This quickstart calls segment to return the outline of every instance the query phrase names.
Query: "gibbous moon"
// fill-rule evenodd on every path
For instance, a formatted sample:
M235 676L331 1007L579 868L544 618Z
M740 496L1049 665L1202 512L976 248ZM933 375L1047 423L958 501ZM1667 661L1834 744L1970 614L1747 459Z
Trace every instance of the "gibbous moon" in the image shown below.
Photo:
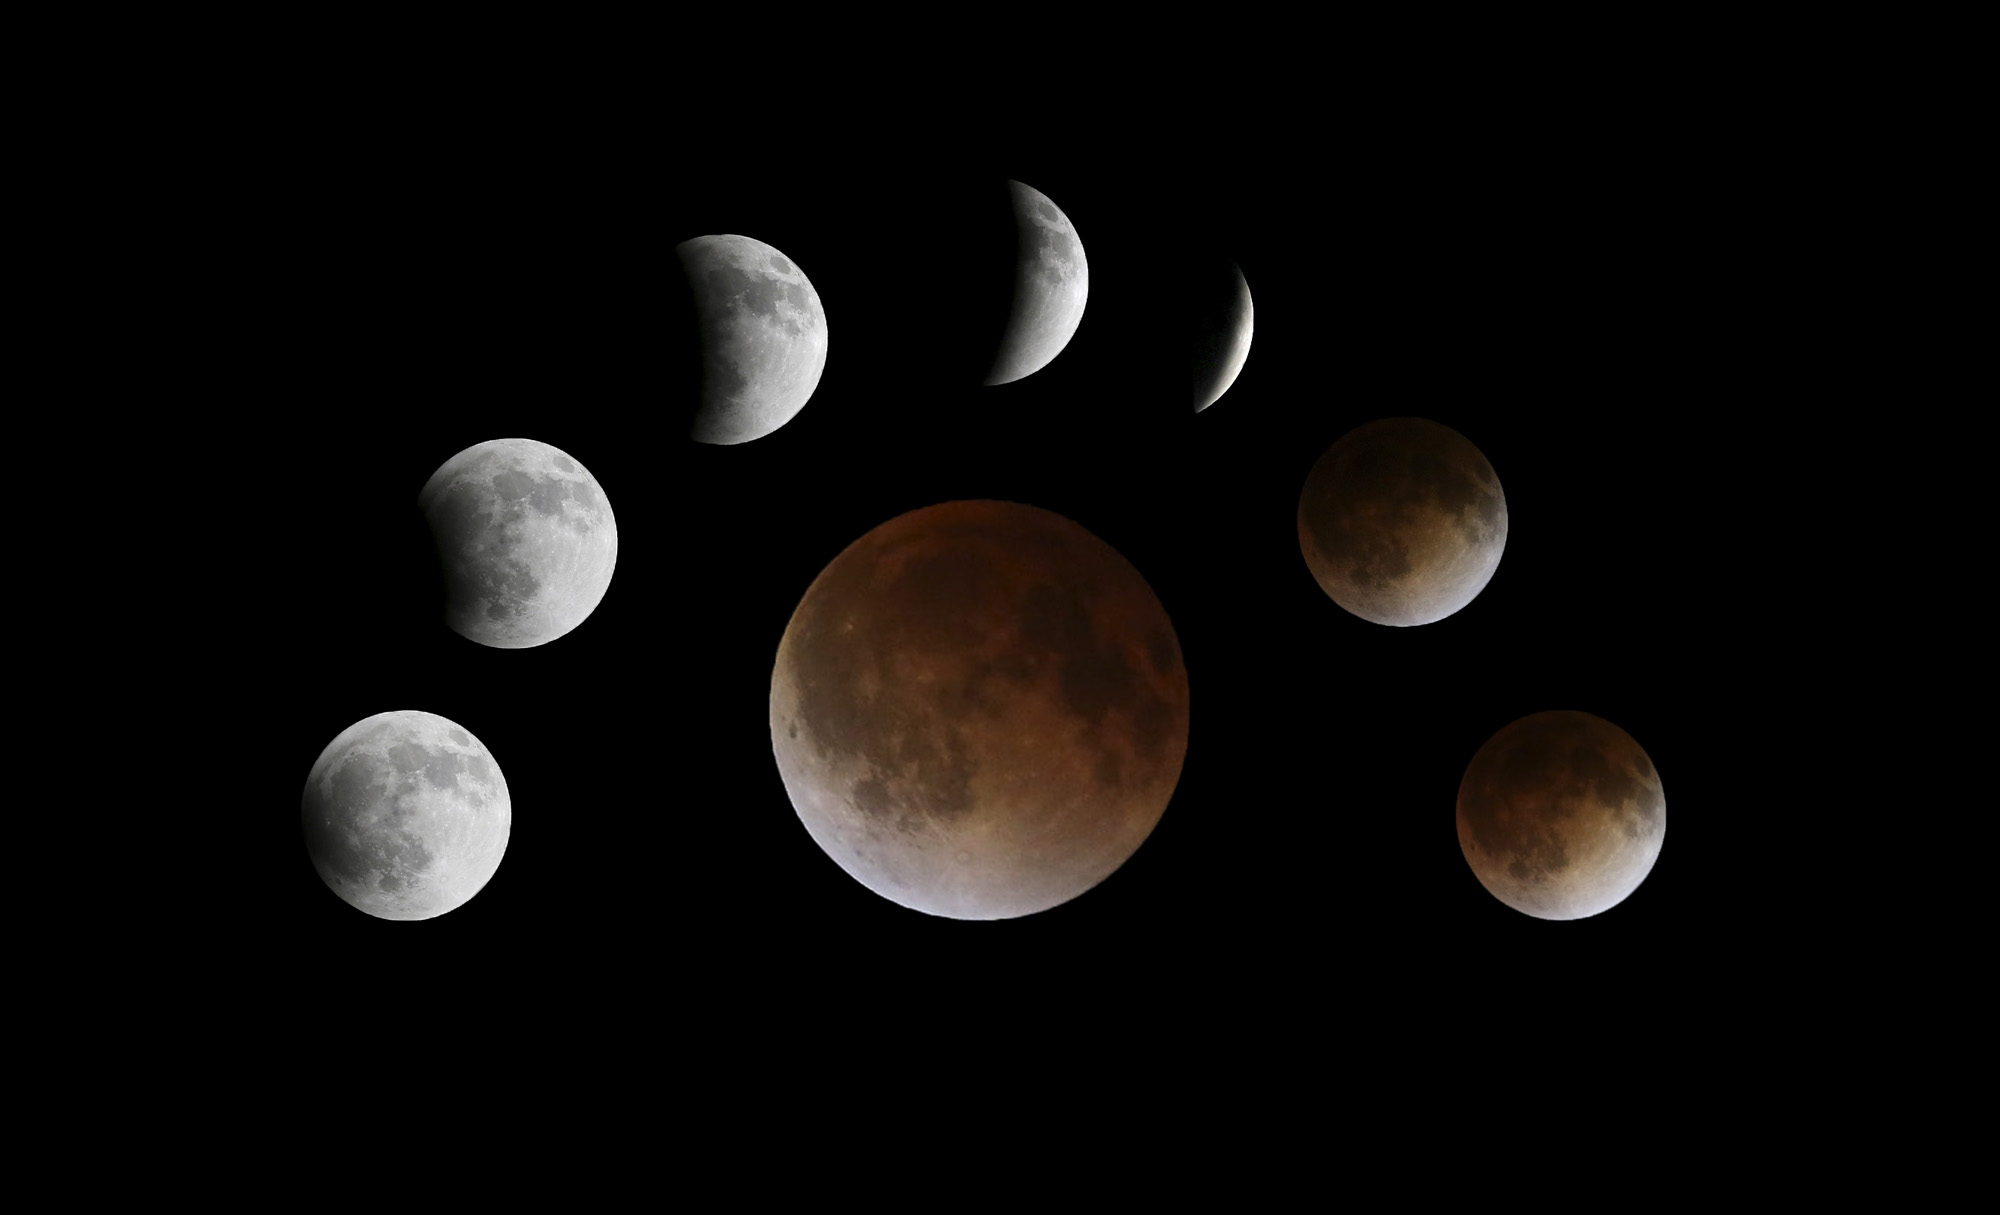
M1246 362L1251 343L1254 311L1247 282L1234 262L1218 262L1193 268L1188 286L1193 296L1190 321L1193 353L1194 411L1200 412L1216 401L1234 382Z
M1322 454L1307 477L1299 502L1296 530L1304 560L1325 593L1350 613L1380 625L1407 626L1436 622L1468 605L1488 583L1499 564L1507 533L1506 500L1495 472L1480 451L1454 430L1422 418L1391 418L1368 423L1345 435Z
M742 235L709 235L686 241L675 248L693 298L694 323L700 333L700 386L691 428L692 438L709 444L738 444L768 435L793 418L808 401L821 377L829 350L826 319L819 297L801 269L774 247Z
M1043 911L1093 888L1135 852L1160 819L1181 773L1188 737L1188 682L1173 624L1143 577L1111 546L1058 514L1006 501L955 501L905 513L872 530L840 553L810 585L782 636L773 670L770 709L774 753L784 785L808 833L835 862L870 890L906 907L956 919L1001 919Z
M551 445L527 439L498 439L477 444L448 459L427 481L418 499L436 546L445 580L445 621L456 633L487 646L515 649L541 645L573 631L599 604L610 585L617 554L617 530L609 503L598 483L579 462Z
M467 903L495 875L507 846L511 825L511 803L504 777L486 749L469 731L442 717L414 710L380 713L349 726L327 745L309 772L302 800L302 822L307 851L319 876L333 893L361 911L386 920L418 920L436 917Z
M1081 241L1066 215L1046 196L1021 182L1008 181L1017 241L1016 265L1012 302L999 351L983 382L989 387L1022 379L1047 365L1063 350L1080 325L1088 293L1088 268Z
M1554 711L1534 714L1509 725L1480 747L1462 779L1457 802L1457 833L1464 857L1483 886L1507 906L1540 919L1567 920L1595 916L1631 895L1652 869L1664 843L1665 809L1661 779L1641 746L1615 724L1581 711Z

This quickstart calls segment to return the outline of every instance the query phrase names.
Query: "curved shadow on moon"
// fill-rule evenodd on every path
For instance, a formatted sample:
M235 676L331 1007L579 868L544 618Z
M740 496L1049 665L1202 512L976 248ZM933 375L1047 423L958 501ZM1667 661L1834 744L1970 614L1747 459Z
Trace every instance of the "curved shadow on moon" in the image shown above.
M1192 296L1189 322L1192 328L1193 378L1193 408L1200 413L1215 402L1232 386L1247 360L1253 333L1254 309L1247 281L1236 263L1216 261L1191 268L1189 289Z
M452 456L433 473L418 495L418 505L432 535L443 579L445 621L452 630L477 643L503 649L531 648L558 639L578 627L603 601L615 570L618 543L616 521L603 490L580 462L553 446L530 439L498 439L477 444Z
M1068 218L1048 196L1018 181L1007 182L1016 244L1014 280L1006 327L984 384L994 386L1017 381L1049 365L1066 347L1080 326L1088 296L1088 267L1081 238Z
M698 237L675 246L699 335L699 380L689 434L699 442L736 445L772 434L803 409L821 380L828 353L828 327L821 299L802 269L775 247L749 237L729 234Z

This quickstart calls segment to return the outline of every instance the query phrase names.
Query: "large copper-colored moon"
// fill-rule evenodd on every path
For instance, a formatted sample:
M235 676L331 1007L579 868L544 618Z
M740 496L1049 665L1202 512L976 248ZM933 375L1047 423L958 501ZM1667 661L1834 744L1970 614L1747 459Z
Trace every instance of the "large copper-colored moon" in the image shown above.
M1001 919L1042 911L1090 890L1128 859L1154 829L1176 785L1187 749L1189 690L1177 636L1163 607L1139 572L1105 542L1059 514L1000 501L955 501L903 514L872 530L836 557L809 587L782 637L773 671L770 710L774 752L783 783L805 828L833 860L868 889L906 907L957 919Z
M1501 484L1484 455L1456 431L1422 418L1390 418L1369 423L1346 434L1323 453L1308 476L1298 503L1297 532L1305 562L1325 593L1350 613L1375 623L1402 627L1434 622L1459 611L1478 595L1496 571L1506 541L1508 518Z
M328 744L310 770L302 798L302 824L308 853L320 878L335 895L365 913L390 920L428 920L465 904L489 882L499 868L511 831L511 802L507 785L490 753L468 730L445 718L417 710L381 713L351 725Z
M1457 801L1457 833L1466 860L1483 886L1507 906L1540 919L1567 920L1593 916L1622 902L1643 882L1658 858L1664 839L1665 807L1661 777L1640 745L1612 722L1580 711L1550 711L1527 716L1507 726L1481 747L1463 777Z

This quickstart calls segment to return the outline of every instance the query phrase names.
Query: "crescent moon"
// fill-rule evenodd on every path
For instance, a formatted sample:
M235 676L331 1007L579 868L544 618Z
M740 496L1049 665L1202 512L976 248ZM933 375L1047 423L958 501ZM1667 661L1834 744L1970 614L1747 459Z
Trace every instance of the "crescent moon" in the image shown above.
M1019 181L1008 182L1018 243L1012 304L1000 350L984 381L990 387L1019 380L1043 368L1062 352L1080 325L1088 294L1088 266L1080 238L1066 215L1048 197Z

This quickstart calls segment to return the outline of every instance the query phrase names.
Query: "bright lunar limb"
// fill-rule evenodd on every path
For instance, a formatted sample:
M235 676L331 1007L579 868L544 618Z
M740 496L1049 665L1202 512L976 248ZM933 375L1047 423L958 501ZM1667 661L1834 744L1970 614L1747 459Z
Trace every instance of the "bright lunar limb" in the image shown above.
M868 889L908 908L956 919L1001 919L1043 911L1093 888L1133 854L1157 824L1178 781L1188 742L1188 683L1172 622L1141 575L1108 544L1061 516L1028 505L958 500L910 512L878 526L839 554L811 584L783 633L772 674L770 717L776 764L800 821L826 854Z
M1346 611L1374 623L1405 627L1435 622L1466 607L1490 581L1502 557L1508 525L1505 497L1495 472L1482 453L1456 431L1423 418L1391 418L1371 422L1348 433L1320 455L1302 488L1297 515L1298 539L1305 562L1323 591Z
M357 909L386 920L422 920L441 915L466 903L488 883L500 865L511 830L511 802L506 783L489 752L468 730L443 717L417 710L381 713L351 725L326 746L309 772L302 800L302 824L307 851L317 873L333 893Z
M1249 288L1240 268L1232 262L1199 268L1189 276L1192 294L1190 323L1192 334L1194 408L1197 413L1211 405L1232 386L1247 360L1252 338L1254 312Z
M579 462L554 446L528 439L500 439L480 443L453 456L436 470L419 493L419 505L435 542L445 581L445 621L456 633L487 646L514 649L539 646L571 632L599 605L608 590L617 557L617 528L607 499L598 483Z
M1088 293L1088 267L1080 239L1066 215L1048 197L1021 182L1008 181L1018 245L1012 302L999 352L984 381L989 387L1022 379L1047 365L1064 349L1080 325Z
M1566 921L1599 914L1626 899L1652 871L1664 843L1665 807L1661 777L1640 745L1615 724L1579 710L1536 713L1510 724L1482 746L1463 775L1457 802L1457 832L1463 855L1481 884L1504 904L1535 918Z
M700 384L691 430L692 438L709 444L738 444L769 435L794 417L809 400L823 373L828 351L828 331L821 300L801 269L773 246L741 235L710 235L683 242L675 248L692 296L699 341Z

